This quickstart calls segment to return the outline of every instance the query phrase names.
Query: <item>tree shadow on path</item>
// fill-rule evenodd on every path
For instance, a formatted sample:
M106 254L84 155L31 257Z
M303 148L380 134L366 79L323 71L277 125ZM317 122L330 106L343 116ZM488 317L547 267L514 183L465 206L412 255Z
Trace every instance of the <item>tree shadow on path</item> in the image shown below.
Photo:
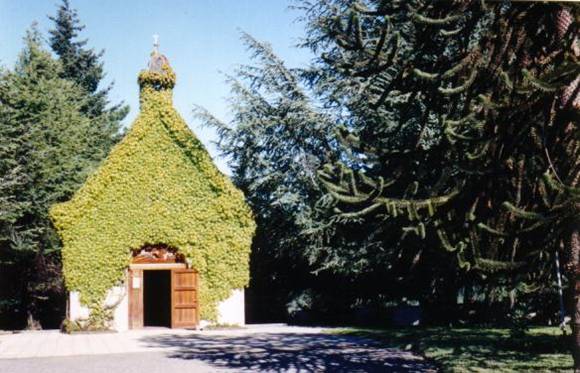
M168 356L172 358L201 360L217 368L230 368L243 371L264 372L436 372L434 366L419 356L398 349L384 348L377 342L367 339L347 336L316 334L299 334L283 333L275 334L263 333L232 336L206 335L174 335L170 334L144 337L142 341L153 347L167 347L170 351Z

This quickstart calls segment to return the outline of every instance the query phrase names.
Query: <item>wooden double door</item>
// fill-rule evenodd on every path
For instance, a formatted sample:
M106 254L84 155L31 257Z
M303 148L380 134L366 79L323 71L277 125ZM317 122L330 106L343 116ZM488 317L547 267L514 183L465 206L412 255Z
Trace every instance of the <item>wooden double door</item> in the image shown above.
M148 320L152 319L148 313L160 315L164 319L170 318L162 325L174 328L196 328L199 322L198 291L198 275L195 270L182 268L167 268L160 266L150 265L143 268L130 268L128 277L129 313L129 328L134 329L157 325L148 325ZM166 273L147 273L147 271L166 271ZM170 279L164 279L165 275Z

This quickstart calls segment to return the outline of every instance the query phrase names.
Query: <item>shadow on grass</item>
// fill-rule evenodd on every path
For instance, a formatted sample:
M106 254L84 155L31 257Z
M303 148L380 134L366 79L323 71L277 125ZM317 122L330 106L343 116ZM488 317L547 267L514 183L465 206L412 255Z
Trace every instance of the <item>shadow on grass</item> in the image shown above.
M463 371L487 369L491 371L507 371L518 370L541 371L567 371L571 369L572 363L567 346L568 341L565 337L558 335L554 328L542 328L530 331L527 335L519 338L511 338L507 329L471 328L460 329L444 328L417 328L419 329L365 330L344 331L345 334L363 337L370 337L390 347L403 347L417 351L432 359L446 370L459 370Z
M232 368L238 370L256 372L325 372L431 372L435 371L432 365L412 353L393 348L383 348L380 342L374 340L350 336L309 334L267 334L263 333L233 336L183 335L166 335L145 337L141 340L153 347L163 347L170 348L169 357L183 359L194 359L206 362L217 368Z

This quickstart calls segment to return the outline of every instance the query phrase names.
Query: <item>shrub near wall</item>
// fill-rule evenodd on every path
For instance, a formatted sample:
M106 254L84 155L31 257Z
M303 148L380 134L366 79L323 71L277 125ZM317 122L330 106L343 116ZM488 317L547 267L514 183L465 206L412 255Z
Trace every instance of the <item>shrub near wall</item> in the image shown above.
M63 242L63 268L67 290L79 292L82 303L90 308L92 317L97 319L105 314L103 303L109 288L124 281L125 271L131 261L131 249L137 249L147 244L164 244L178 248L191 266L200 273L199 301L201 319L216 320L218 302L227 298L233 289L243 288L249 281L248 261L255 224L243 195L215 166L206 150L172 106L172 89L175 83L175 76L168 64L164 63L160 71L144 71L139 75L141 112L123 140L115 147L99 169L88 180L70 201L53 206L51 215Z

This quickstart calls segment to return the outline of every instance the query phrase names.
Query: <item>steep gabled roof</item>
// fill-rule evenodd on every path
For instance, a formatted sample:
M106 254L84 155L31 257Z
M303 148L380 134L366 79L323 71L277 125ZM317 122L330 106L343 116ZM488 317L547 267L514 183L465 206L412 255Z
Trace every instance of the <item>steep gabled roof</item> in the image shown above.
M151 68L139 74L141 112L123 139L112 151L100 167L77 192L70 201L53 206L51 216L63 242L63 268L67 289L81 292L81 301L97 313L102 309L102 303L108 289L123 279L124 271L130 261L130 250L139 248L147 244L164 244L178 248L186 257L191 266L199 271L201 280L200 299L202 317L214 320L216 303L226 298L232 289L245 287L249 279L248 264L251 241L256 226L242 193L214 165L207 151L172 106L172 89L175 83L175 76L166 60L153 53Z

